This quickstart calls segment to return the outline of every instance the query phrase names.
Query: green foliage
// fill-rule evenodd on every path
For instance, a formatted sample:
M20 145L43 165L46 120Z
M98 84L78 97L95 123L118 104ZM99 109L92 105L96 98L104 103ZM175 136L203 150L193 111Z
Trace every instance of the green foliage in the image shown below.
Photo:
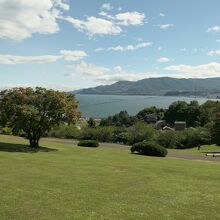
M75 127L77 126L73 125L60 125L62 126L54 127L48 134L48 136L52 137L61 138L74 139L78 139L80 136L80 130Z
M92 128L96 127L96 122L95 121L91 116L88 121L88 126Z
M109 116L108 118L104 119L101 120L100 125L101 126L122 126L127 127L131 126L135 123L136 119L135 117L131 116L126 112L128 111L122 111L118 114L113 115L115 116Z
M91 147L98 147L99 145L98 141L92 140L82 140L78 142L78 146Z
M144 140L154 140L157 138L158 132L155 128L150 125L147 124L143 122L139 122L128 128L127 129L124 134L124 141L122 141L126 144L130 144L131 145L135 143L140 142Z
M178 101L173 103L169 106L169 107L164 116L166 121L171 124L174 124L175 121L186 121L187 127L193 127L198 125L199 123L200 114L201 110L199 105L197 101L192 101L188 104L187 102L183 101Z
M198 146L198 145L209 144L211 143L211 135L209 130L205 128L192 128L184 131L178 132L176 132L177 137L176 148L183 149L188 148L192 148Z
M181 121L186 121L187 127L191 127L202 126L206 125L214 120L217 112L220 112L220 102L218 101L208 101L205 103L199 106L198 102L196 101L191 101L189 104L183 101L179 101L171 104L168 109L165 113L165 119L168 123L173 124L176 120Z
M13 133L11 128L7 127L3 127L2 129L1 127L1 134L8 135L12 135Z
M87 139L97 140L101 142L110 142L127 144L131 145L138 142L145 140L152 140L157 139L158 133L158 132L154 127L143 122L138 122L134 124L134 125L127 128L123 127L113 126L99 126L95 128L90 128L88 127L81 129L80 134L80 139L88 140Z
M168 148L177 148L181 149L197 147L198 145L211 144L211 134L209 129L200 127L196 127L198 128L193 128L187 129L184 131L177 131L179 132L171 131L165 131L160 133L158 139L158 143L162 146Z
M161 146L156 142L152 141L142 141L144 142L140 142L133 145L130 150L131 150L132 153L137 152L140 154L144 155L153 156L164 157L166 156L168 152L167 152L166 148L165 148Z
M152 107L146 108L140 111L136 116L137 118L146 121L144 122L149 122L149 116L153 116L153 115L155 116L157 120L163 119L164 115L164 111L166 110L158 108L154 106Z
M219 146L220 146L220 112L216 114L216 117L214 121L213 125L211 129L212 138L213 142L214 143Z
M212 101L210 100L201 105L201 113L199 119L200 117L200 122L202 127L203 126L209 123L214 121L216 117L216 115L219 111L220 113L220 102L218 101Z
M177 135L175 131L161 131L158 137L158 143L162 146L166 148L175 148L177 141Z
M101 142L117 142L117 136L121 131L121 129L115 126L99 126L95 128L89 128L89 127L81 129L80 139L88 140L87 139L97 140Z
M10 127L14 131L22 130L28 140L29 138L30 146L33 147L38 147L40 138L50 131L52 127L58 126L60 123L67 122L68 124L75 123L79 115L78 110L78 103L75 99L75 97L73 94L51 90L43 89L45 88L36 87L35 89L29 88L16 88L8 90L5 90L0 93L0 123L4 126Z

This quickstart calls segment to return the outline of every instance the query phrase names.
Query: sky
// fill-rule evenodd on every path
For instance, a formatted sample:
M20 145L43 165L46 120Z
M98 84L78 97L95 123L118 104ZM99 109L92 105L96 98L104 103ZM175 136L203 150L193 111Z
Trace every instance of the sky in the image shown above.
M151 77L203 78L214 77L220 77L220 0L186 0L182 1L172 0L113 0L109 1L93 0L0 0L0 89L21 86L39 86L67 91L113 83L122 80L130 80L134 81Z

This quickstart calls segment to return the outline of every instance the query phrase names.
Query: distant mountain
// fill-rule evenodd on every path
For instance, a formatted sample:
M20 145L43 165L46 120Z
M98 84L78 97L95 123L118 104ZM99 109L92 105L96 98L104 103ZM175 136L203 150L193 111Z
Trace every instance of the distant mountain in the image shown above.
M194 96L205 96L215 94L220 94L220 77L218 78L194 79L195 78L185 79L184 78L180 79L167 77L163 77L159 78L150 78L144 79L137 81L120 81L115 83L111 85L107 85L99 86L92 88L82 89L74 92L80 94L96 94L107 95L105 94L112 95L167 95L174 96L179 95Z

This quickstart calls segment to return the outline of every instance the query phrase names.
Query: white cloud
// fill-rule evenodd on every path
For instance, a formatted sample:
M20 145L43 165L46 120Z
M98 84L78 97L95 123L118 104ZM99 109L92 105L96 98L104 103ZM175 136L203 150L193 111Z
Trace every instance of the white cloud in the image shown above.
M71 74L69 75L77 75L88 76L92 77L102 75L108 72L109 72L110 69L108 68L96 66L92 64L81 61L81 62L76 64L67 66L70 70L71 68Z
M105 50L102 48L98 48L93 51L98 52Z
M124 47L119 45L115 47L111 47L106 50L108 51L118 51L123 52L127 51L138 50L138 49L148 47L154 43L151 42L144 42L140 43L136 45L129 45Z
M66 0L54 0L55 5L59 6L60 7L64 10L68 11L70 8L70 7L66 2Z
M160 57L157 61L157 62L162 63L170 62L171 60L169 58L165 57Z
M32 63L41 64L43 63L54 62L63 57L61 56L44 55L40 56L22 56L6 55L2 55L1 53L0 58L0 64L17 64Z
M106 12L102 11L98 13L100 14L98 15L103 16L108 16L108 14Z
M70 61L77 61L82 59L87 56L88 56L86 52L85 51L77 50L72 51L70 50L61 50L60 53L64 58L65 60Z
M161 24L159 25L158 25L160 29L161 29L165 30L170 28L175 26L173 25L175 24Z
M85 31L88 35L93 36L98 34L103 35L116 35L122 32L122 29L112 21L107 19L92 17L88 17L86 21L81 20L70 17L62 17L62 19L67 21L71 23L74 27L80 31Z
M159 16L161 17L165 17L166 15L164 13L160 13Z
M118 73L120 74L114 73L116 74L111 74L100 76L97 78L97 81L101 81L103 83L113 83L119 81L125 81L123 80L130 81L135 81L143 79L148 77L150 76L148 75L152 73L146 74L148 73L143 74L129 73L122 73L124 74Z
M124 80L133 81L140 80L145 78L159 76L159 74L158 73L150 72L139 73L133 72L128 72L125 70L120 66L116 66L112 68L108 68L86 63L87 62L81 62L77 64L73 65L66 66L71 70L71 73L67 76L77 77L75 76L80 77L79 76L83 79L91 80L94 82L100 82L103 84L108 84L113 83L117 81Z
M91 80L94 82L100 82L103 84L110 84L122 80L134 81L143 79L151 77L163 77L168 76L166 77L187 78L202 78L215 77L219 77L220 67L220 63L210 63L196 66L184 65L174 65L165 67L164 70L168 70L168 73L154 72L132 72L125 70L120 66L116 66L112 68L108 68L91 64L86 63L82 61L82 62L75 65L68 66L71 70L72 74L68 74L71 76L78 77L80 76L84 79Z
M220 26L212 26L214 27L209 27L207 30L207 32L220 32Z
M156 49L159 51L163 50L164 49L160 46Z
M208 52L208 55L211 56L220 56L220 50L212 50Z
M156 77L160 76L160 74L155 72L129 72L125 70L120 66L117 66L112 69L111 70L111 71L106 74L101 75L96 78L95 80L103 83L104 84L110 84L119 81L124 81L122 80L129 81L136 81L147 78L152 77Z
M216 42L219 43L220 43L220 39L217 39Z
M122 7L119 6L117 10L120 11L122 11Z
M30 56L21 56L5 54L0 54L0 64L6 64L10 65L17 64L24 64L26 63L39 64L51 62L55 62L60 59L62 58L66 60L67 61L77 61L82 59L87 56L88 56L86 52L85 51L75 50L74 51L68 50L61 50L60 53L60 55L48 55Z
M137 38L137 41L142 42L144 41L143 38Z
M109 3L104 3L101 7L102 10L112 10L114 7Z
M61 15L63 10L69 10L69 5L63 0L42 0L44 1L36 0L0 0L0 38L5 39L11 39L19 41L31 37L33 33L44 34L51 34L55 33L59 31L59 26L57 20L60 15Z
M186 65L176 65L168 66L163 69L171 71L180 72L176 74L170 74L170 76L184 78L182 77L189 78L202 78L215 77L219 77L220 75L220 63L213 62L211 63L194 66Z
M134 26L143 25L144 23L145 14L134 11L135 12L129 12L121 13L114 15L110 15L104 11L102 11L98 14L103 17L102 18L91 16L87 17L86 20L82 20L74 18L69 16L65 17L63 16L59 16L59 18L68 22L72 24L76 29L80 31L85 32L91 37L95 35L117 35L121 33L123 31L121 27L124 26Z
M117 24L126 26L133 25L143 25L144 23L145 15L144 13L140 13L135 11L134 12L130 12L120 13L115 15L115 19L120 23Z
M182 52L186 52L187 49L185 48L181 48L180 51Z

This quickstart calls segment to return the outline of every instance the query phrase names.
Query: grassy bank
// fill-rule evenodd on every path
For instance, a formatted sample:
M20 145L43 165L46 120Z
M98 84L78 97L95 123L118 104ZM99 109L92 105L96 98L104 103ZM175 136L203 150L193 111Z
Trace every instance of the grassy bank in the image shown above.
M130 154L128 150L114 145L102 146L96 149L78 147L70 142L46 139L41 142L42 150L36 153L26 151L26 141L17 137L5 136L0 136L0 209L1 219L49 219L106 220L163 219L220 219L219 207L220 199L219 175L220 163L215 163L204 161L194 161L169 158L156 158ZM9 151L14 146L13 150Z

